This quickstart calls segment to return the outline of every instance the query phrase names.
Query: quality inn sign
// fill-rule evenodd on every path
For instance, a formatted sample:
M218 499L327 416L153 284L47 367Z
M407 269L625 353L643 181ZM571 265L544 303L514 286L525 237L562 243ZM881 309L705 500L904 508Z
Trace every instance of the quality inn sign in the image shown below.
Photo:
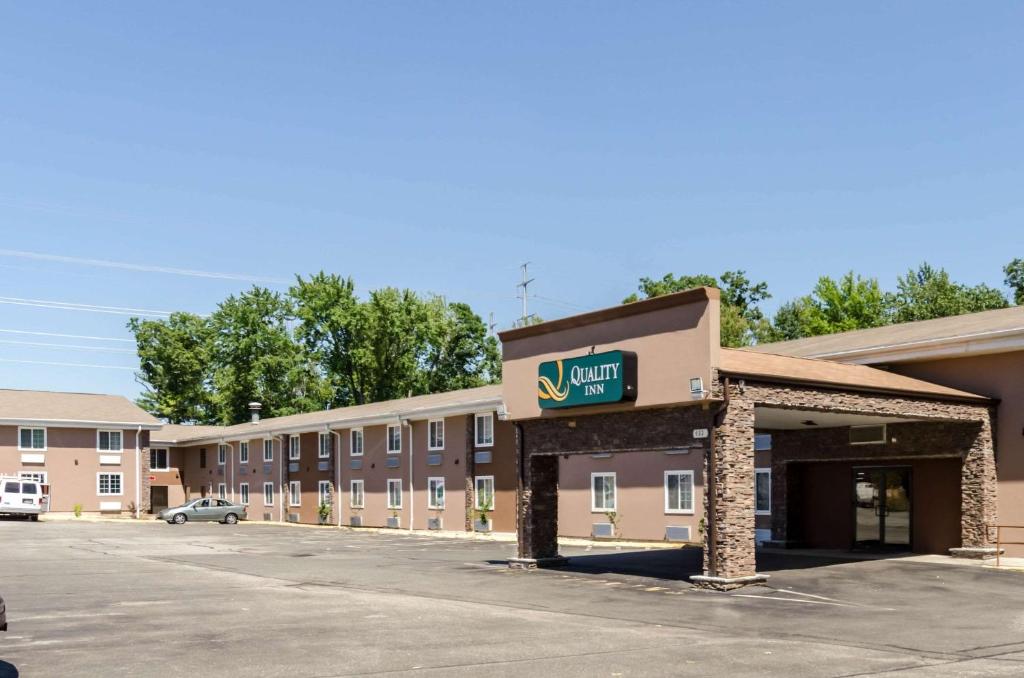
M573 407L635 400L637 392L637 359L635 353L623 351L611 351L602 353L540 363L538 370L538 401L541 408L546 409Z

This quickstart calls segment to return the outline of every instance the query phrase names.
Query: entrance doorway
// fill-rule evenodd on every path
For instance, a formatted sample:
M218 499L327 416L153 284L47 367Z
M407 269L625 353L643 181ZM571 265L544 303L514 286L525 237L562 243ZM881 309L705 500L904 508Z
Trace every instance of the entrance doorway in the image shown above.
M168 486L151 486L151 513L157 513L162 510L168 508Z
M867 468L853 468L854 520L854 549L909 551L911 543L911 469L907 467L879 467Z

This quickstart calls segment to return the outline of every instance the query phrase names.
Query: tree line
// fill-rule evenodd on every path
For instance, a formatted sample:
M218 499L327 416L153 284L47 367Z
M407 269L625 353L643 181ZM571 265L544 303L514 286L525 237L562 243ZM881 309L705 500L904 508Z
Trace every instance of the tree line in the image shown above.
M721 337L723 346L738 347L963 314L1024 304L1024 259L1016 258L1003 268L1004 284L1011 290L1012 300L1001 290L982 284L971 285L952 280L948 272L925 263L898 277L895 290L884 291L877 279L860 276L851 271L837 279L821 276L810 293L782 304L771 318L763 311L760 303L772 297L765 282L752 283L743 271L727 271L718 278L705 274L676 276L670 273L659 279L645 277L640 280L639 291L624 299L625 303L701 286L715 287L721 291Z
M305 279L301 277L283 294L258 286L223 300L209 317L178 311L165 320L130 319L129 326L136 340L140 365L136 378L144 388L138 403L149 412L172 423L234 424L247 420L250 400L262 403L264 416L279 416L477 386L500 381L501 363L497 343L483 320L464 303L450 303L438 296L423 296L409 290L386 288L370 292L366 299L358 298L352 279L322 272Z

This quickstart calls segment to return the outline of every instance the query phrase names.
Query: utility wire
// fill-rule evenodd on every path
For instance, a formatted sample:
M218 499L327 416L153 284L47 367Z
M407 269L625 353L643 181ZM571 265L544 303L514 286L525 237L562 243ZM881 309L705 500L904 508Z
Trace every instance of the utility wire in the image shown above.
M137 368L133 367L106 365L88 364L60 362L0 358L0 362L26 364L69 367L108 369L136 371Z
M118 353L135 354L136 351L129 349L100 346L77 345L71 344L58 344L42 342L24 341L16 340L0 339L0 344L41 347L56 349L64 349L87 350Z
M70 310L135 316L140 315L144 316L167 317L171 315L171 311L164 311L89 304L10 297L0 297L0 304L5 304L62 310Z
M87 335L70 334L40 331L33 331L10 329L0 329L0 333L50 337L81 339L99 341L105 341L135 343L134 339L130 339L107 337L102 337Z

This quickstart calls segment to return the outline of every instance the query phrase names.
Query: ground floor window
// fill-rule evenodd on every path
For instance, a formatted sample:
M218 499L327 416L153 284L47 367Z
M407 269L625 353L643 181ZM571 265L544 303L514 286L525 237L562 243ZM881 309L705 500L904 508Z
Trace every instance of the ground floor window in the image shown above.
M222 483L218 483L218 499L226 499L227 495L226 484Z
M249 483L241 483L239 487L240 493L240 501L241 505L245 506L249 505L250 501L249 492Z
M429 509L444 509L445 505L445 483L444 478L436 477L428 478L428 496L427 500Z
M613 472L591 473L592 505L592 512L610 512L616 510L616 474Z
M322 480L318 484L318 506L323 505L332 505L331 488L331 482Z
M355 508L364 508L364 480L351 480L350 485L350 507Z
M265 506L272 506L274 502L274 484L271 482L265 482L263 485L263 498Z
M475 503L474 505L477 510L494 510L494 476L477 476L475 479Z
M169 468L168 449L150 449L150 471L167 471Z
M755 497L756 501L755 512L756 515L770 515L771 511L771 468L759 468L755 470Z
M20 471L18 477L22 480L27 480L34 481L45 486L47 483L47 472L36 472Z
M122 495L122 483L123 473L99 473L97 479L97 494L100 496L118 496Z
M300 481L289 481L289 506L300 506L301 502L301 486Z
M402 481L399 479L390 479L387 481L388 493L388 504L387 508L392 509L402 509Z
M665 500L665 513L692 514L694 510L693 503L693 471L666 471L664 480Z

